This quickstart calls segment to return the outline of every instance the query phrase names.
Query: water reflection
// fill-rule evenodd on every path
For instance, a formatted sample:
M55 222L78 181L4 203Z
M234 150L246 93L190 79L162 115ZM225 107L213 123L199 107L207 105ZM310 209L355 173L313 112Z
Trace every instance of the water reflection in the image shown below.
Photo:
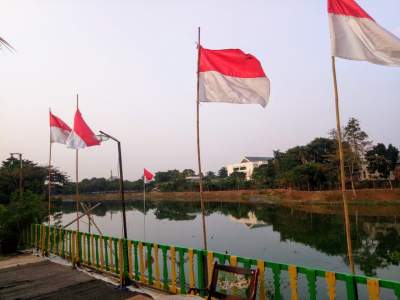
M300 209L268 204L253 204L207 203L206 208L207 219L211 224L209 228L209 238L213 239L215 234L218 243L214 241L215 250L222 251L229 250L238 255L276 258L283 262L287 262L293 257L292 263L304 264L342 271L347 271L346 248L342 215L310 212ZM367 216L356 214L351 217L354 258L360 272L370 276L382 276L388 278L400 280L400 225L395 217ZM156 222L161 223L157 230L165 230L164 236L167 242L174 239L183 245L188 245L188 237L177 231L176 223L197 226L196 220L200 212L200 207L198 203L188 202L146 202L146 213L140 200L127 203L128 212L145 213L151 220L149 226L156 226ZM120 214L120 204L116 202L104 202L92 212L96 220L106 218L108 213L112 219L114 214ZM66 216L75 214L75 203L71 202L57 203L57 210ZM106 228L102 229L105 234L111 234ZM62 220L60 213L57 219L61 224ZM121 221L118 216L112 223ZM277 241L273 239L278 234Z

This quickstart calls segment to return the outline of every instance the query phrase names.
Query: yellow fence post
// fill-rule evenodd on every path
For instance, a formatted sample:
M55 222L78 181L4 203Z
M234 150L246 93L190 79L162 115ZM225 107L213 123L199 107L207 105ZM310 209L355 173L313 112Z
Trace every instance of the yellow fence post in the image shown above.
M289 265L291 266L288 266L288 270L290 282L291 294L291 300L298 300L297 285L298 287L297 271L297 267L293 265Z
M336 297L336 280L335 273L333 272L326 272L325 276L327 285L328 293L329 300L334 300Z
M113 252L113 248L112 243L113 245L112 241L113 243L111 236L109 239L109 253L110 265L109 263L110 269L113 273L114 271L114 267Z
M100 247L100 269L103 270L104 268L104 263L105 265L104 258L104 243L103 238L104 237L100 236L99 237L100 243L99 241Z
M230 256L230 264L232 267L236 267L237 265L237 256Z
M159 260L159 252L158 245L159 244L155 243L153 245L154 250L155 268L155 281L154 283L155 287L161 289L160 275Z
M379 296L380 292L379 285L379 281L375 279L367 279L367 283L369 300L379 300L380 298Z
M171 265L171 281L170 292L176 294L177 291L176 286L176 254L175 247L173 246L170 247Z
M260 286L259 293L259 298L260 300L264 300L266 299L265 282L265 264L263 260L258 260L257 263L257 267L259 271L259 288Z
M214 262L213 252L209 251L207 254L208 273L208 285L210 285L212 277L213 268Z
M194 260L193 262L194 254L193 249L189 248L191 249L188 249L189 267L189 286L190 288L194 288L195 286L195 282L194 265Z

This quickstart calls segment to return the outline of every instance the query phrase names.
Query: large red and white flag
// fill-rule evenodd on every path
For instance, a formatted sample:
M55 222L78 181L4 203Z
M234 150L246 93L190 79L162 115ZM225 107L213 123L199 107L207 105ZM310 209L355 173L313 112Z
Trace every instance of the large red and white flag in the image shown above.
M143 174L145 182L145 183L149 182L154 178L154 174L149 171L145 168L144 167L144 172Z
M66 144L67 139L71 132L71 128L64 122L59 118L54 115L53 115L50 110L49 114L50 118L50 142L53 143L57 143Z
M100 145L101 140L96 136L83 119L79 109L77 109L75 114L74 121L74 128L71 132L67 140L67 144L68 148L76 149L88 147L98 145Z
M331 40L332 55L338 57L354 60L360 60L382 65L396 66L400 66L400 39L382 27L362 8L353 0L328 0L328 6Z
M242 50L238 49L210 50L200 47L199 68L199 100L202 102L224 102L242 104L259 104L265 107L269 101L270 89L270 82L257 58L250 54L246 54Z

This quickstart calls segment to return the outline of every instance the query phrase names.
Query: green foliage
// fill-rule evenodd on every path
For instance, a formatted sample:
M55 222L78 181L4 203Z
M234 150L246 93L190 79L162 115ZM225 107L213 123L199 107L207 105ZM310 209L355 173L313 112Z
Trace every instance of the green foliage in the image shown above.
M218 177L220 178L224 178L228 177L228 173L226 167L221 167L223 168L219 169L218 173Z
M5 204L9 203L12 193L19 189L19 181L20 163L18 159L14 158L8 158L7 160L3 161L0 170L0 203ZM47 192L48 168L40 166L29 160L22 160L22 182L23 190L28 190L36 194L42 194ZM67 183L68 178L65 174L54 168L51 170L53 194L61 191L63 185Z
M381 176L384 178L389 178L391 171L394 171L398 158L399 150L391 144L386 148L385 144L379 143L366 153L366 159L368 163L368 168L369 172L373 173L377 172Z
M13 240L18 241L21 231L27 228L30 224L43 222L46 212L46 203L43 197L36 194L30 191L25 191L20 200L19 193L12 193L11 200L8 205L0 205L0 240Z

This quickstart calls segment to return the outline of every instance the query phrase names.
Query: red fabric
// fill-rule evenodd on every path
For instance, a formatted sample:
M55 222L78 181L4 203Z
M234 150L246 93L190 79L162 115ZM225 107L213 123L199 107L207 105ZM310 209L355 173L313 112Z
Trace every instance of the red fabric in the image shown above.
M50 112L49 111L50 121L50 127L57 127L67 131L71 131L71 128L64 122L59 118L54 115Z
M146 181L150 181L154 178L154 174L153 174L145 168L144 169L144 176L146 180Z
M331 13L341 15L351 16L359 18L367 18L373 20L371 16L369 16L367 12L353 0L328 0L328 12Z
M99 145L100 143L96 136L83 119L79 109L77 109L74 120L74 130L77 135L85 142L87 147L92 146Z
M259 61L253 55L244 53L242 50L238 49L211 50L200 47L200 63L199 70L200 72L215 71L227 76L246 78L267 77L266 76Z

